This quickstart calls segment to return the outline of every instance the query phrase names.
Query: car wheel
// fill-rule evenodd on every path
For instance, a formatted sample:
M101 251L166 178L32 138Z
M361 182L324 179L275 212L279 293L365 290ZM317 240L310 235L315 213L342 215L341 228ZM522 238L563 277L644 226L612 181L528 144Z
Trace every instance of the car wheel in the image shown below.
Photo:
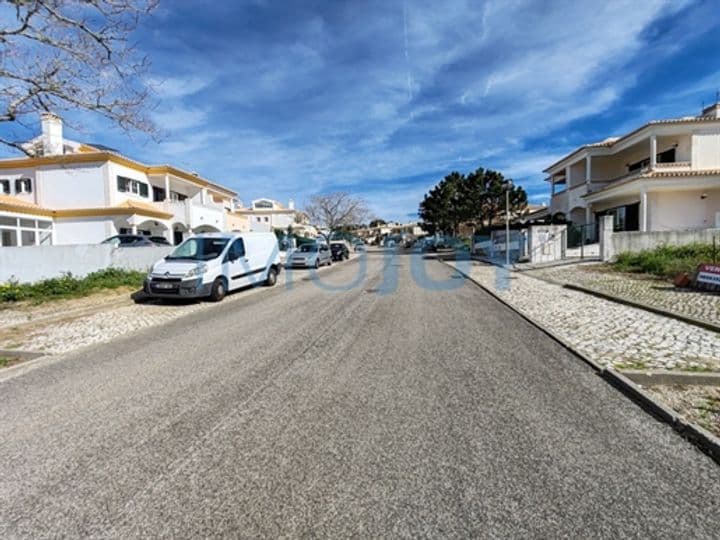
M212 301L217 302L221 301L225 296L227 292L225 282L222 278L216 278L212 285L210 297Z
M320 263L319 258L317 258L314 265L315 269L318 269L320 267Z
M265 283L266 286L271 287L275 285L277 281L277 273L276 269L271 267L268 271L268 274Z

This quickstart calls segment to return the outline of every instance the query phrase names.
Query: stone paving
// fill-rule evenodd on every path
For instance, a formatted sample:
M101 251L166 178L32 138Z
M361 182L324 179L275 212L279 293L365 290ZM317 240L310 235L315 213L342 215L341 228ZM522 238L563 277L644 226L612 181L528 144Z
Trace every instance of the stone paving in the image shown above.
M13 327L6 328L0 337L0 349L14 349L28 351L55 353L64 353L85 346L106 341L139 329L167 322L190 313L210 307L212 304L205 302L198 303L157 305L153 304L139 304L111 305L101 304L96 312L76 317L71 315L64 319L44 321L40 320L28 328L22 327L14 331ZM3 322L7 322L8 317L6 313L3 317Z
M720 326L720 294L675 288L670 282L646 275L618 273L610 270L604 265L595 263L560 266L531 270L524 272L529 275L562 283L568 283L594 289L607 294L645 304L684 316L709 322Z
M708 370L720 371L720 333L715 332L646 311L564 288L558 285L517 272L509 272L501 268L481 263L474 263L470 269L471 277L526 315L539 322L579 351L601 365L631 369L655 368Z

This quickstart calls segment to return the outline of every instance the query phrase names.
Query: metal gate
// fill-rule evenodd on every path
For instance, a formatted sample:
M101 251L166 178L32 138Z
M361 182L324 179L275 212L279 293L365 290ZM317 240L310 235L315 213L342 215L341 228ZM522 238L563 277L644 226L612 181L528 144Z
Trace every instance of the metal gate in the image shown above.
M582 259L589 257L596 257L600 254L597 249L598 239L598 227L596 223L592 223L580 225L572 223L568 223L566 231L566 250L565 257L578 257Z

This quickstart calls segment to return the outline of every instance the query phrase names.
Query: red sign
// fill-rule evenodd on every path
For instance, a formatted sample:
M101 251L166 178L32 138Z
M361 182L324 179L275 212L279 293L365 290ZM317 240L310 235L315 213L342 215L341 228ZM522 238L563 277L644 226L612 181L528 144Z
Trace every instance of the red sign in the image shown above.
M720 265L712 264L699 264L696 280L699 283L703 283L711 285L720 286Z

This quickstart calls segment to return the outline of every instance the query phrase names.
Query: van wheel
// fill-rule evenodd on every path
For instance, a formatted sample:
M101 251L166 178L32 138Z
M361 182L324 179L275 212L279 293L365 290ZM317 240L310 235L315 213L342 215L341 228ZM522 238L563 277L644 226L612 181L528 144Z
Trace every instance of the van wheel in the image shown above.
M275 285L277 281L277 273L276 269L271 267L268 271L267 277L265 283L266 286L271 287Z
M210 299L214 302L218 302L222 300L225 296L227 292L225 283L222 278L217 278L213 283L211 290Z
M318 269L320 267L320 263L319 258L316 258L314 267L316 268L314 269Z

